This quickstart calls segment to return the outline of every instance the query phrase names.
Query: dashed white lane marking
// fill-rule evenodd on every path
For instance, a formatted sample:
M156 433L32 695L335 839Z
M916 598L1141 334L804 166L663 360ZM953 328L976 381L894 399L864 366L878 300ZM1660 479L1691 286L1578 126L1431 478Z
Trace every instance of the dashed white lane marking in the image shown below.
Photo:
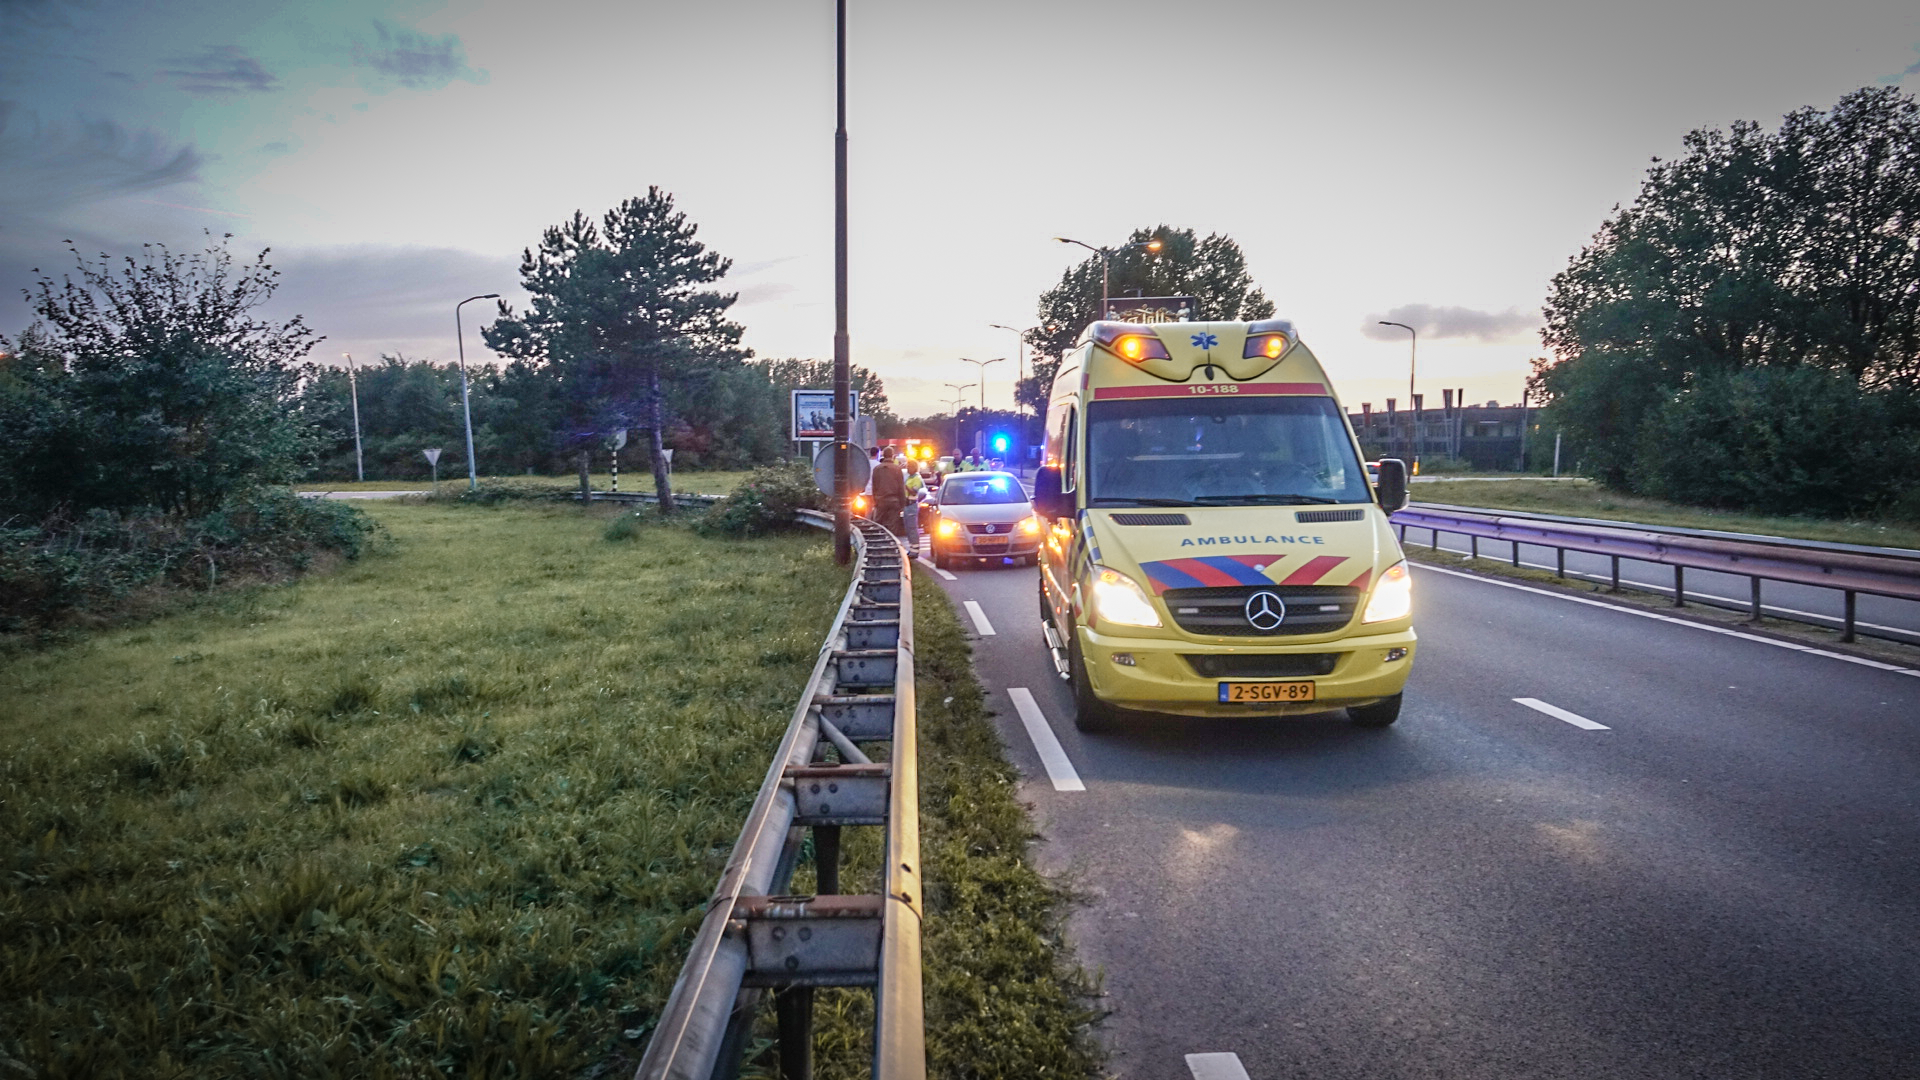
M943 569L936 566L925 558L916 560L945 580L952 581L957 580L957 576Z
M1607 726L1596 722L1579 715L1534 698L1514 698L1515 702L1529 708L1585 730L1612 730Z
M980 604L973 600L964 600L963 604L981 636L995 636L996 632Z
M1195 1080L1251 1080L1237 1054L1229 1052L1185 1054L1185 1060Z
M1030 691L1024 687L1011 687L1007 691L1056 791L1085 791L1085 787Z
M1459 577L1496 586L1612 611L1803 653L1903 675L1920 677L1920 671L1869 659L1837 653L1793 642L1762 637L1727 628L1664 615L1654 612L1604 602L1473 574L1422 564L1412 564L1421 572L1430 572Z

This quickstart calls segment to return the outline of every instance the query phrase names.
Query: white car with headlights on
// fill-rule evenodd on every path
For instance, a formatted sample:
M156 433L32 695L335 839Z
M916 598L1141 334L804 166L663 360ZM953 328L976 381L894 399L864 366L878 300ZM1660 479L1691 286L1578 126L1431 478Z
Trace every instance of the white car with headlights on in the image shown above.
M1044 529L1016 475L1004 472L981 471L949 474L938 488L931 542L934 565L944 568L957 559L1013 559L1017 566L1033 564Z

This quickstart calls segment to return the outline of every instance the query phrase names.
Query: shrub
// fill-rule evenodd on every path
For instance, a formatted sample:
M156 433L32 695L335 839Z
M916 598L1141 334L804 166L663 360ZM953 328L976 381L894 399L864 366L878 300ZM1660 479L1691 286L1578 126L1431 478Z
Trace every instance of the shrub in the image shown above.
M357 509L340 501L300 498L287 489L263 489L230 500L198 519L153 510L119 513L97 508L82 515L57 512L35 526L0 529L0 633L43 629L76 615L113 615L134 591L153 586L203 590L238 579L272 579L305 569L321 552L357 559L378 536L378 525Z
M1635 490L1684 503L1779 514L1845 515L1880 509L1897 500L1920 460L1920 428L1912 421L1913 405L1893 394L1862 392L1847 375L1810 367L1751 367L1728 373L1697 377L1690 386L1661 405L1642 428L1632 477Z
M803 527L795 522L795 512L801 509L825 509L828 501L815 485L811 469L802 462L790 462L756 469L728 495L713 505L699 523L700 531L710 535L752 536Z

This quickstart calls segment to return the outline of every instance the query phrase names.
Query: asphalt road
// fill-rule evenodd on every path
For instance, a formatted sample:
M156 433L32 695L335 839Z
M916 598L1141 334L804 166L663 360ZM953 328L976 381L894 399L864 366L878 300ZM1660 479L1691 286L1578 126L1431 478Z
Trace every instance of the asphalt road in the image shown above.
M1547 592L1416 566L1418 654L1400 723L1368 732L1336 720L1144 722L1093 738L1072 729L1068 689L1054 674L1038 633L1033 569L959 570L945 585L978 635L975 662L1038 817L1042 866L1069 875L1089 897L1069 928L1083 963L1104 973L1113 1072L1125 1078L1434 1077L1862 1078L1920 1076L1920 675Z

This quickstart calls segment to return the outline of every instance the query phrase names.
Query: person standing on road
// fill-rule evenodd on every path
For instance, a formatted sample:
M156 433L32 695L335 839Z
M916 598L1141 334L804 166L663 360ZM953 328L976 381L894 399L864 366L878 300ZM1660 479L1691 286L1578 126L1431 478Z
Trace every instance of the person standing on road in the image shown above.
M926 483L921 473L921 464L908 458L905 480L906 500L903 510L903 534L908 546L910 556L919 554L919 521L921 505L926 489Z
M894 449L889 446L881 449L878 463L873 471L871 480L875 519L896 536L902 535L901 515L906 501L905 473L894 458Z

